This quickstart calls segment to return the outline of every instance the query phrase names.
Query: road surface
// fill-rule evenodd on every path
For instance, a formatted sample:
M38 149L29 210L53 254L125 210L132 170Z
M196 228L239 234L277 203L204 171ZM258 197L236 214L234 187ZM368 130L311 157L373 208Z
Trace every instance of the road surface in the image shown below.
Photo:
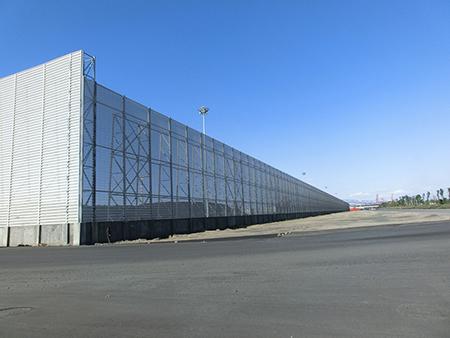
M385 226L289 235L281 237L259 237L201 242L195 242L53 248L0 248L0 337L280 337L352 337L448 337L450 333L450 222L396 226Z

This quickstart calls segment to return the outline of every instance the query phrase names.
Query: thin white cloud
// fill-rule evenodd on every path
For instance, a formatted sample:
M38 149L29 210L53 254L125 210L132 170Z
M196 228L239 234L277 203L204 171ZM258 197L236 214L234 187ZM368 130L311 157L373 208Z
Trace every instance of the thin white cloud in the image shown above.
M371 194L366 192L355 192L357 193L353 193L349 195L350 197L355 198L366 197L371 196Z
M407 194L407 191L401 188L397 188L399 189L391 190L386 189L384 190L379 190L372 192L356 192L349 195L349 198L362 199L374 199L378 194L378 198L381 200L391 199L391 197L396 197Z
M407 192L403 189L397 189L388 193L391 194L398 195L400 194L404 194Z

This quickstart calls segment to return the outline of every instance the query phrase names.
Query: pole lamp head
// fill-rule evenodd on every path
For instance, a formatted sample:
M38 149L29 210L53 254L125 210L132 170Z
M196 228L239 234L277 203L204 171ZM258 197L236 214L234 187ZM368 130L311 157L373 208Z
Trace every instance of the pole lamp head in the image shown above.
M198 113L199 111L200 115L204 116L207 115L207 114L209 110L209 108L205 106L201 106L198 110Z

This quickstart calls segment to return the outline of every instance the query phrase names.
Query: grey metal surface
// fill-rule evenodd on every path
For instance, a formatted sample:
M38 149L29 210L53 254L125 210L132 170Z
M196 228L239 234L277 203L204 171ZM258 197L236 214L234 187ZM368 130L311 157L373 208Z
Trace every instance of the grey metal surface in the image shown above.
M113 246L75 248L22 248L0 249L0 336L9 337L222 337L447 337L450 330L450 222L421 225L392 226L329 232L319 234L273 238L133 246Z

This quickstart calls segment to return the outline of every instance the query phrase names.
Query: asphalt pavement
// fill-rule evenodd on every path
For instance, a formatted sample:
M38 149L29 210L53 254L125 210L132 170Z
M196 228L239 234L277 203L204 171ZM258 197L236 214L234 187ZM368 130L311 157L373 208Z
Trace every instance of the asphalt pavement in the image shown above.
M0 337L450 337L450 222L431 223L373 227L288 235L280 237L258 237L212 241L80 247L26 248L0 248Z

